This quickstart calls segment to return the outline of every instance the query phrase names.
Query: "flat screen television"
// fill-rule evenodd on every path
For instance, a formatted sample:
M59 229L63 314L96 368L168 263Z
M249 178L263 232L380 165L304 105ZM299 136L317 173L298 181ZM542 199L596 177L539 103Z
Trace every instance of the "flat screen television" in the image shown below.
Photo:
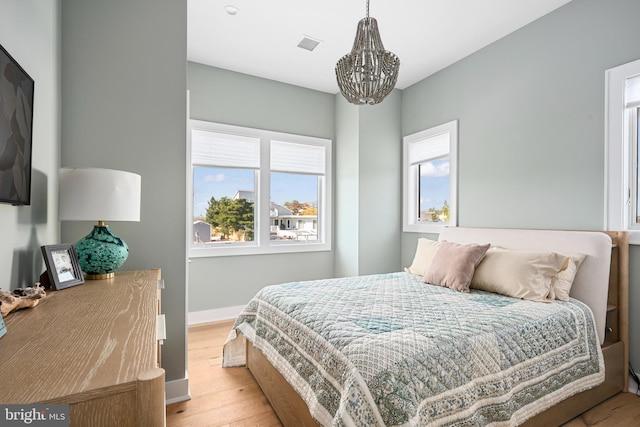
M31 169L34 91L34 81L1 44L0 47L0 202L15 205L29 205L31 201Z

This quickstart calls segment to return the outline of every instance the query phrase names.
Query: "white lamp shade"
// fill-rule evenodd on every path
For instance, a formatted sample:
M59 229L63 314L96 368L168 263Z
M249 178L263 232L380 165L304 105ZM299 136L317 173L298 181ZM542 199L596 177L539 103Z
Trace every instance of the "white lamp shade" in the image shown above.
M93 168L61 168L59 178L59 220L89 221L140 221L141 176L134 173L116 170Z

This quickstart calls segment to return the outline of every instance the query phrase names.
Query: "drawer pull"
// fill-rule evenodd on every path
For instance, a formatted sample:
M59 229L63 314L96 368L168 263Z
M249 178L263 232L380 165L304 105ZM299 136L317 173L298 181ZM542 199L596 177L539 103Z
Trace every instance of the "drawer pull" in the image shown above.
M161 314L157 316L157 339L162 345L166 337L165 314Z

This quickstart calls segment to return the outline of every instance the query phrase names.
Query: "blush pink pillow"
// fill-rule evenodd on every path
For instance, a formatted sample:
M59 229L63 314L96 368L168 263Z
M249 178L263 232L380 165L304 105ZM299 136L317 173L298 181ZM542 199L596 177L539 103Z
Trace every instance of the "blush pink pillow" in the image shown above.
M475 269L485 255L491 244L461 244L442 240L434 256L432 261L423 278L423 282L450 288L462 292L468 293L471 281L473 277Z

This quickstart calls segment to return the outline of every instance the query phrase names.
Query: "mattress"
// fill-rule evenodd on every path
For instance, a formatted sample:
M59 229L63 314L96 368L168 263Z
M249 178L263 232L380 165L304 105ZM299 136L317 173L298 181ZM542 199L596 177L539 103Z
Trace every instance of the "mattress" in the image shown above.
M422 283L420 276L400 272L385 274L289 283L263 288L249 303L237 319L224 348L223 366L240 366L246 362L244 336L254 343L308 404L311 415L322 425L340 426L481 425L508 426L521 423L570 396L600 384L604 379L604 364L591 310L579 301L545 303L526 301L476 290L464 293Z

